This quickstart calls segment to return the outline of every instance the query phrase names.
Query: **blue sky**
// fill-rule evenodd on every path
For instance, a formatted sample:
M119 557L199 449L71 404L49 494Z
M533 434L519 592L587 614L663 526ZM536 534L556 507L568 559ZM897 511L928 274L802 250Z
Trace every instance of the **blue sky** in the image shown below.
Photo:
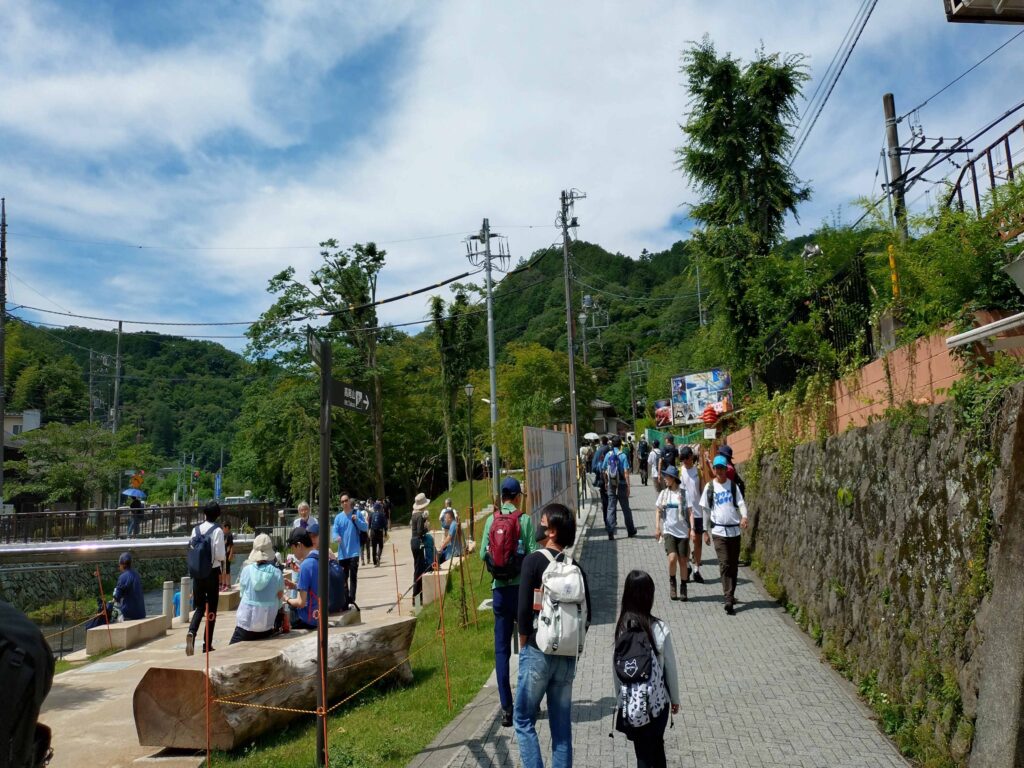
M552 242L559 190L576 186L589 196L577 205L580 237L630 255L666 247L685 232L691 192L673 164L688 100L677 69L683 45L708 33L719 49L746 58L762 43L768 51L805 52L812 76L820 78L860 4L845 0L672 0L630 3L322 2L30 3L0 0L0 14L8 28L0 55L0 190L8 203L11 302L106 317L199 321L254 319L267 304L266 279L291 263L303 275L317 262L316 242L334 236L344 244L375 239L390 252L379 292L390 296L465 270L461 239L486 217L505 234L516 259ZM1014 27L947 24L940 0L882 0L795 169L815 191L789 232L799 235L826 220L857 218L856 198L879 192L875 176L882 137L881 93L893 91L900 112L914 106L1018 30ZM1024 63L1024 37L920 111L927 136L968 134L1018 99L1009 87ZM428 299L422 296L387 306L381 317L400 322L424 318ZM28 319L67 323L59 317L20 309Z

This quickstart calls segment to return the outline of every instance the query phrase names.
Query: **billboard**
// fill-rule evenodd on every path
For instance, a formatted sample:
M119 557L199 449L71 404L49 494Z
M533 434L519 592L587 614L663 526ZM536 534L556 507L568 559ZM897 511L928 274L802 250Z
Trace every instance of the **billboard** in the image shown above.
M671 400L656 400L654 404L654 412L655 426L659 428L670 426L672 423L672 413Z
M572 437L570 433L524 426L524 458L527 496L525 502L526 510L533 516L535 524L539 522L539 510L552 501L561 503L578 514L576 477L577 469L577 458L574 451Z
M701 421L701 415L708 405L712 405L720 414L733 410L732 397L731 374L723 369L713 369L708 371L678 376L671 379L671 423L676 426L693 424Z

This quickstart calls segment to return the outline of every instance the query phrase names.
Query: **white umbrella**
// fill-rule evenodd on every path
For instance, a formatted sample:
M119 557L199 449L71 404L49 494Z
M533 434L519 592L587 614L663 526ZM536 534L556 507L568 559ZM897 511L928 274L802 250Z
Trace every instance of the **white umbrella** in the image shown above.
M584 440L597 440L601 438L597 433L593 432L589 432L584 435Z

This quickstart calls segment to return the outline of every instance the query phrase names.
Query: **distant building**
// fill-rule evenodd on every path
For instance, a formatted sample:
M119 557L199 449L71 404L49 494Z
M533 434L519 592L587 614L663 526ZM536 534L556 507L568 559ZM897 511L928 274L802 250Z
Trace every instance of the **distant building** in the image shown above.
M4 430L5 438L10 439L17 439L21 434L41 427L41 411L37 409L27 409L20 412L15 412L9 411L4 414Z
M631 428L630 423L623 419L619 418L613 405L605 400L595 399L590 403L593 415L592 424L593 431L601 435L618 435L624 437Z

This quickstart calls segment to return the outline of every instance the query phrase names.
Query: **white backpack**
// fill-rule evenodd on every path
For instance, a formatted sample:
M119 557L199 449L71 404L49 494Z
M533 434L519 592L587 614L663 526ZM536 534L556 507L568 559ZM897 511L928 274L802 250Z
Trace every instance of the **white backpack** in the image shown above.
M535 621L535 640L538 647L545 654L575 657L582 653L586 631L585 602L585 588L582 573L577 565L563 553L553 556L546 548L541 551L550 561L542 576L541 597L541 609Z

